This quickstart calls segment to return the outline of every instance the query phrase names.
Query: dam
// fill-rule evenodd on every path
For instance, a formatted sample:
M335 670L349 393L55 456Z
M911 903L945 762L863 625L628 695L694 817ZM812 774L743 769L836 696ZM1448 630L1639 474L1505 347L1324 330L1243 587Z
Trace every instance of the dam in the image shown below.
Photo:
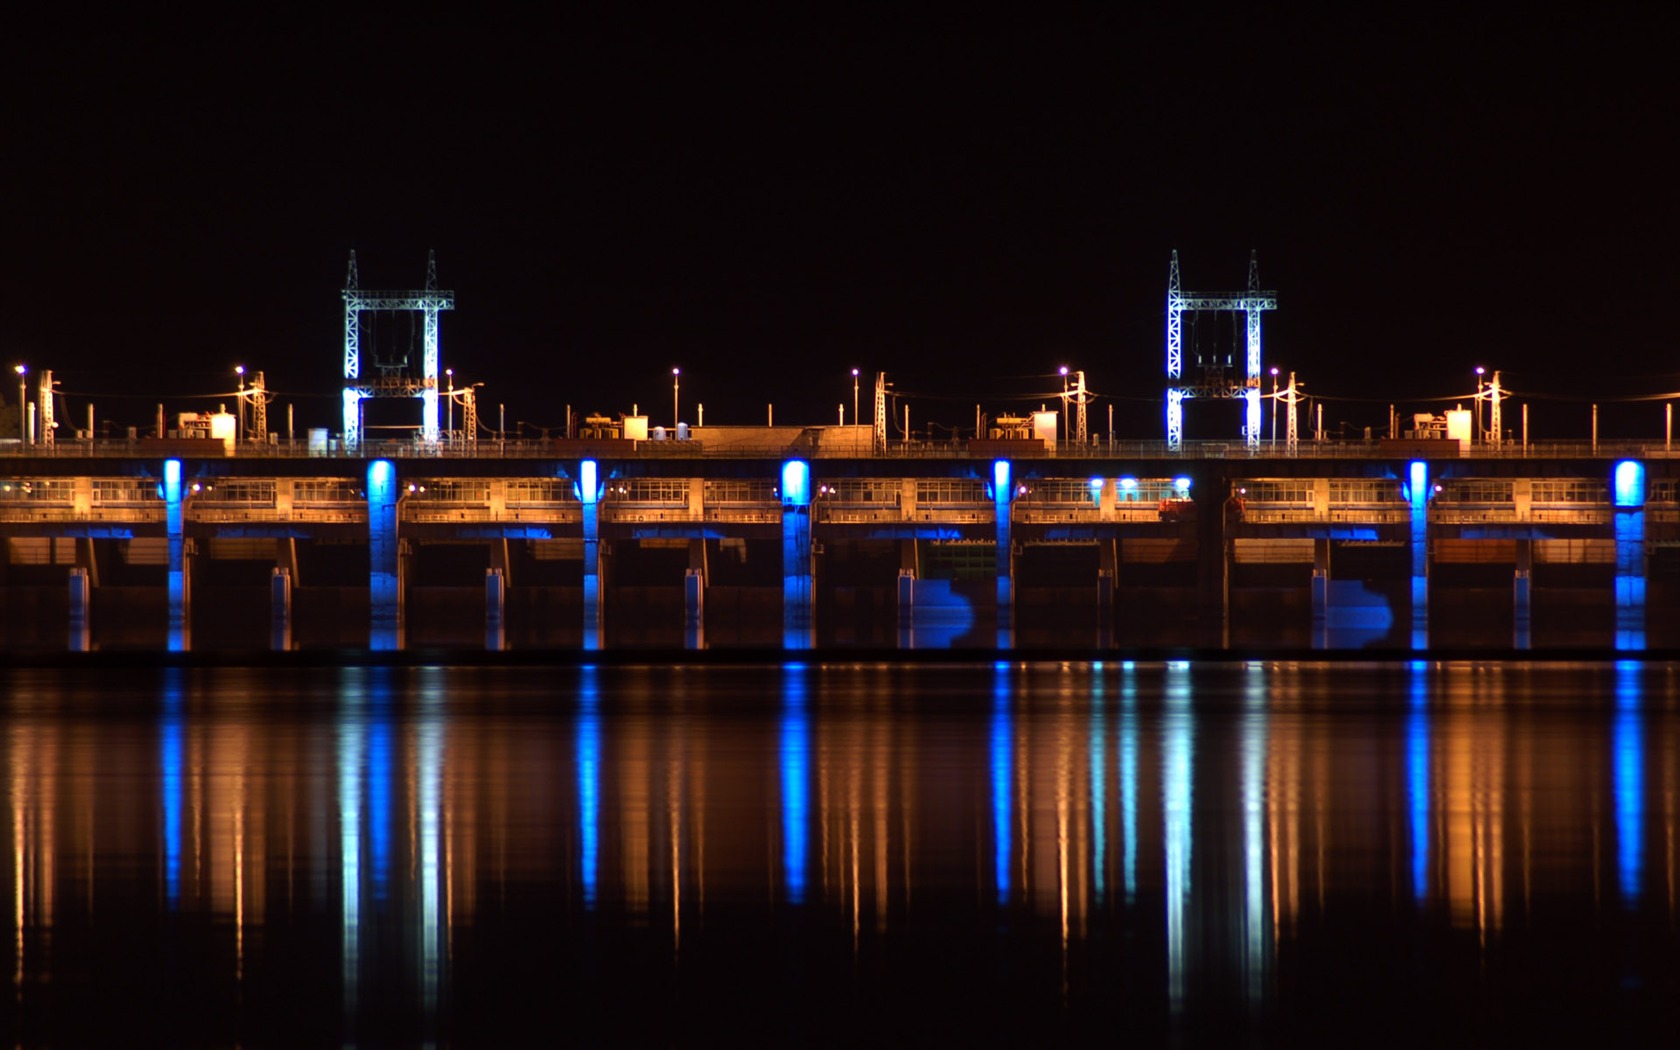
M450 446L364 442L355 452L276 440L260 444L197 438L67 442L0 453L0 530L8 645L192 644L236 628L273 646L531 643L584 649L602 644L927 647L1058 643L1121 648L1142 644L1432 647L1467 638L1523 648L1553 640L1636 649L1672 644L1660 612L1675 605L1680 528L1676 460L1666 442L1508 444L1495 448L1448 440L1297 443L1292 451L1219 442L1115 442L1053 447L1032 439L871 444L868 427L691 428L683 441L596 437Z

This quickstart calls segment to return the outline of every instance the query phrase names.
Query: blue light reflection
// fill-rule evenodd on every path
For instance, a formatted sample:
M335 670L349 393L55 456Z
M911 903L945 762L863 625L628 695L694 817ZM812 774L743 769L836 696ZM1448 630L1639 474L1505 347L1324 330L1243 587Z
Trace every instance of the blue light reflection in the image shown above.
M166 899L172 910L179 902L182 846L183 768L184 737L182 683L182 671L178 666L164 669L160 747L161 801L163 817L163 841L165 860L165 887Z
M1007 902L1011 890L1010 861L1012 853L1012 821L1011 804L1013 731L1011 706L1012 692L1008 663L998 662L994 667L994 693L990 740L990 757L994 842L994 875L997 900L1001 903Z
M796 904L803 902L805 893L808 837L810 756L810 734L805 666L798 663L788 663L783 666L783 711L780 745L783 852L783 877L789 901Z
M1406 759L1410 830L1411 878L1414 900L1421 902L1427 898L1430 839L1429 817L1430 759L1427 664L1422 661L1412 661L1410 667L1410 711L1407 722L1407 742Z
M594 665L583 665L579 671L578 706L576 724L576 766L580 847L580 876L585 906L592 909L596 902L598 873L600 762L601 737L598 672Z
M1623 660L1616 663L1615 711L1612 735L1613 787L1615 803L1617 836L1618 882L1623 903L1629 907L1637 905L1642 885L1644 808L1644 756L1641 666L1637 661Z

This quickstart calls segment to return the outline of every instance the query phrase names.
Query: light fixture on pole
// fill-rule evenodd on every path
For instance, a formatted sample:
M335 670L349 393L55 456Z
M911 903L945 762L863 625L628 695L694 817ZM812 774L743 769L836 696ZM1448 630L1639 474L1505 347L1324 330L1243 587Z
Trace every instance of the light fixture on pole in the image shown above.
M672 371L673 381L673 437L675 437L674 431L680 419L678 394L679 396L679 384L680 368L673 367Z
M238 424L236 432L239 440L243 440L244 436L246 414L245 409L245 370L243 365L236 365L235 370L238 382L238 393L237 397L238 413Z
M1062 378L1063 387L1061 398L1063 433L1062 438L1065 444L1068 438L1069 431L1068 410L1068 380L1069 368L1065 365L1060 367L1059 372Z
M446 430L447 440L453 442L453 407L454 403L453 392L453 368L446 368L445 372L448 386L446 405Z
M29 436L27 414L27 366L21 363L15 366L15 370L19 378L19 398L18 409L20 424L20 439L26 446L29 442Z
M1475 370L1477 377L1477 387L1475 417L1475 425L1476 439L1480 440L1482 433L1482 406L1484 386L1484 378L1485 370L1483 366L1477 366Z
M1279 369L1275 365L1269 370L1273 381L1270 428L1270 435L1271 443L1275 448L1276 438L1276 422L1278 395Z
M853 419L854 425L858 425L860 421L858 413L859 403L859 369L855 367L851 369L851 374L853 382L853 408L854 406Z

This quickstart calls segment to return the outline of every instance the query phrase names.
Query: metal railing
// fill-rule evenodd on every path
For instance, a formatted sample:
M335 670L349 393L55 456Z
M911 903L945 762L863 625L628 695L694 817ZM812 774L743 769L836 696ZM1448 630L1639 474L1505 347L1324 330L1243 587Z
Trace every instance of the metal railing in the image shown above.
M369 460L374 459L570 459L585 455L603 458L716 459L789 458L855 460L996 459L992 450L971 451L966 440L890 442L883 452L815 448L783 440L767 440L763 445L733 440L728 447L708 447L704 440L644 440L604 443L592 451L585 442L532 439L481 440L473 443L427 443L410 440L364 440L356 450L347 450L335 440L323 448L298 439L281 439L267 443L240 442L227 449L222 442L205 439L70 439L45 445L0 438L0 458L114 458L135 459L204 458ZM1549 459L1678 458L1680 448L1658 440L1564 440L1478 444L1462 450L1455 443L1442 441L1439 452L1414 441L1395 448L1380 441L1301 441L1294 452L1266 443L1252 449L1237 441L1185 441L1176 451L1160 440L1101 441L1084 445L1068 445L1015 457L1074 461L1104 459L1279 461L1294 459Z

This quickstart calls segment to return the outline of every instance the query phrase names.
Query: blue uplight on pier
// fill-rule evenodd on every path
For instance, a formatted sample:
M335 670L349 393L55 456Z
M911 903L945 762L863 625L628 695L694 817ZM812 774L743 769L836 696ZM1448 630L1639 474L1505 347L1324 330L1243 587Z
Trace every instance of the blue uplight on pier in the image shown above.
M789 460L782 465L782 473L781 494L784 505L800 507L808 506L810 502L810 468L807 462L800 460Z
M1645 470L1642 463L1630 460L1618 462L1614 469L1614 502L1616 507L1634 507L1643 506L1645 502Z
M598 463L594 460L584 460L580 462L578 496L582 503L592 505L598 502L600 493L598 475Z

